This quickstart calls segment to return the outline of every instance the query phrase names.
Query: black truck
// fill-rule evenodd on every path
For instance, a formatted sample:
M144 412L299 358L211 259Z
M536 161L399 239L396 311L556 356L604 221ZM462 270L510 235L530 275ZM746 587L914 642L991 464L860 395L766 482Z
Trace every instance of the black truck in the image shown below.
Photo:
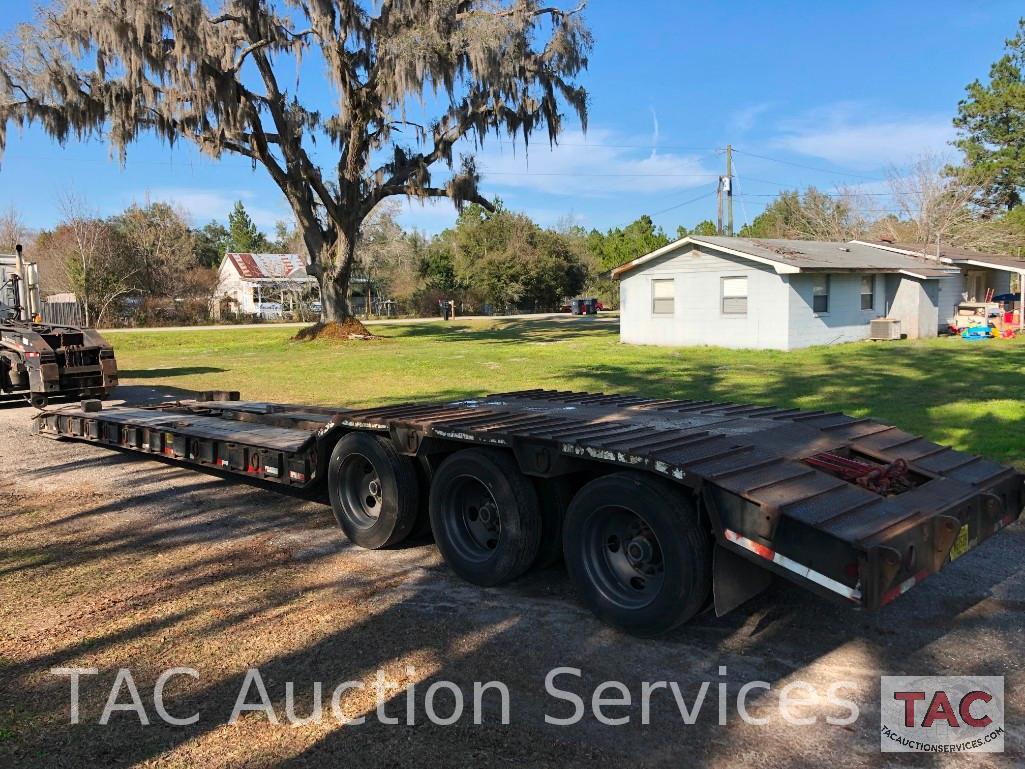
M563 557L581 600L604 621L638 635L662 634L707 607L723 615L759 592L775 574L836 601L868 610L880 608L1020 517L1025 498L1024 475L990 460L951 449L866 418L772 406L531 389L443 403L404 403L363 410L238 401L238 393L214 393L155 407L103 406L97 401L36 414L36 431L43 436L74 439L142 454L295 493L312 494L329 503L347 538L365 548L385 548L429 529L451 570L475 584L494 587Z

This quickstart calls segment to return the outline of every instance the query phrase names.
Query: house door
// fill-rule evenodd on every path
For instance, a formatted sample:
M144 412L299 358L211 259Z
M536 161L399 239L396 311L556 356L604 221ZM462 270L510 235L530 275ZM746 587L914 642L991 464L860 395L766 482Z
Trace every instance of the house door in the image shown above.
M966 273L966 290L968 297L968 301L975 302L980 302L985 299L986 289L986 275L984 271L977 271L973 270Z

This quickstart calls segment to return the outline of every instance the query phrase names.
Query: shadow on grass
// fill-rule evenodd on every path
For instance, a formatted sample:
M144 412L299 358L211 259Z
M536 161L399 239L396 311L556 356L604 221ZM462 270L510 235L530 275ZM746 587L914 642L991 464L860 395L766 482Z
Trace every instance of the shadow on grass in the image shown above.
M180 366L180 367L145 369L123 369L118 372L121 378L134 380L163 378L225 372L228 369L208 366Z
M816 350L813 361L794 352L761 361L754 355L723 350L721 363L709 367L708 351L681 351L678 356L645 363L604 363L578 369L566 384L579 389L641 395L656 398L688 398L840 411L857 417L868 416L959 449L978 453L1000 462L1025 463L1025 436L1016 404L1025 387L1025 346L1017 345L983 351L953 342L949 345L861 344Z
M511 319L486 322L461 322L457 319L445 324L414 324L392 327L385 332L388 338L412 339L449 342L522 343L557 343L576 338L614 337L618 335L618 317L605 318L590 316L568 316L564 319L523 320Z

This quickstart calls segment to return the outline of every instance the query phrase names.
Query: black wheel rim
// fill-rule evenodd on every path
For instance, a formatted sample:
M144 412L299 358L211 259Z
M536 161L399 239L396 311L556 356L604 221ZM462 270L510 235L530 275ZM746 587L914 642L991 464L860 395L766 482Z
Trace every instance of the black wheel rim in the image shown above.
M339 492L345 508L355 524L368 529L375 524L380 516L383 500L383 487L378 473L372 462L361 454L350 454L343 459L339 469Z
M607 507L597 510L592 516L588 533L584 540L583 565L591 581L610 602L623 609L640 609L650 604L661 590L664 580L664 564L662 550L652 529L639 515L623 507Z
M449 525L451 545L462 559L479 563L489 560L497 549L502 530L501 511L491 492L481 480L472 476L462 476L454 480L448 496Z

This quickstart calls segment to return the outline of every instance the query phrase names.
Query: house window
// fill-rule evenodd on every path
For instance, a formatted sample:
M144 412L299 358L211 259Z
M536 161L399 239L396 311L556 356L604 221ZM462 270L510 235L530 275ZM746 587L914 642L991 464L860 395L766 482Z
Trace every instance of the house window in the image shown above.
M674 279L654 279L651 281L652 293L652 313L655 315L672 315L674 312L675 296L675 283Z
M813 312L818 313L829 313L829 290L830 284L829 275L823 274L817 274L812 276L812 301Z
M861 310L874 310L875 279L875 275L861 276Z
M746 315L748 298L748 277L723 277L721 281L721 310L724 315Z

